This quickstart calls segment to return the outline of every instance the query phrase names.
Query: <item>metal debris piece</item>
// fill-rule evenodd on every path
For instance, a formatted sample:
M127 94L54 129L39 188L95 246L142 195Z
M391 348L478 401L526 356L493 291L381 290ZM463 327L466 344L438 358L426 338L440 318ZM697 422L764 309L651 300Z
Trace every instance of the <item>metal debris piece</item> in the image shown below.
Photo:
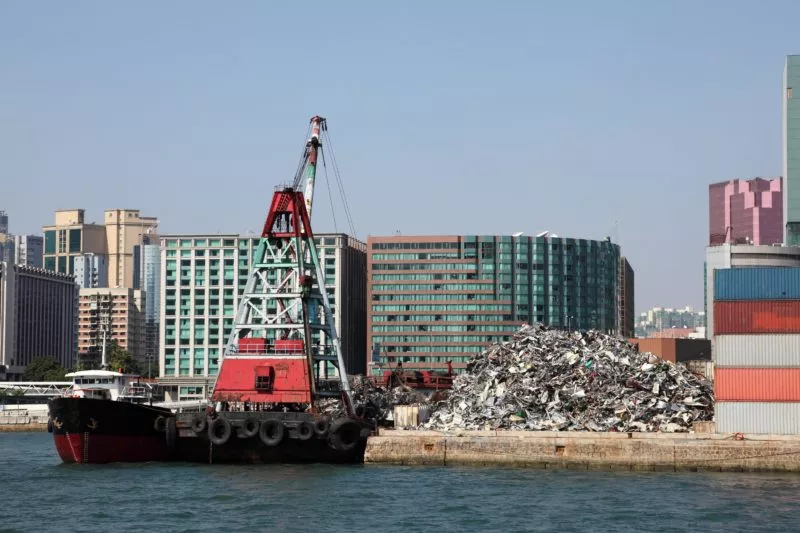
M504 429L525 430L651 432L689 432L694 421L709 421L713 419L713 388L710 382L694 374L682 365L664 361L650 353L638 353L624 338L607 335L597 331L569 332L536 325L522 327L509 341L491 346L468 362L466 372L455 378L450 396L435 407L428 422L421 425L421 429L452 430L461 429L484 430Z
M427 400L425 396L406 386L400 386L389 389L378 386L371 380L364 376L350 376L350 383L353 403L357 411L363 413L364 418L374 420L379 426L393 425L394 405L409 405L418 404L427 405ZM320 400L319 405L322 412L335 417L344 416L344 410L340 400L335 398Z

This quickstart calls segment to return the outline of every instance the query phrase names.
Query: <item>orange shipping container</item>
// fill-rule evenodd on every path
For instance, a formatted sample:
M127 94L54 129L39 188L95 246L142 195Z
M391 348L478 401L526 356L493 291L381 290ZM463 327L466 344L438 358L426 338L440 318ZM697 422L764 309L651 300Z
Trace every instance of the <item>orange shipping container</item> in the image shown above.
M800 300L780 301L767 300L763 301L718 301L714 303L713 330L714 335L729 334L774 333L800 333Z
M800 402L800 368L714 368L714 388L716 401L785 402Z

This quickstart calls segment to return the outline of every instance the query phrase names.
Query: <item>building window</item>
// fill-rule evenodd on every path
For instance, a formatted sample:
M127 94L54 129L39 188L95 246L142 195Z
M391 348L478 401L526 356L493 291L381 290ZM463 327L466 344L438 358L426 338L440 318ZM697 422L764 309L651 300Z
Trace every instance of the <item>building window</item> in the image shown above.
M69 229L69 253L76 253L81 251L81 241L82 233L80 229Z
M56 253L56 230L49 230L45 231L44 248L44 254L52 254Z

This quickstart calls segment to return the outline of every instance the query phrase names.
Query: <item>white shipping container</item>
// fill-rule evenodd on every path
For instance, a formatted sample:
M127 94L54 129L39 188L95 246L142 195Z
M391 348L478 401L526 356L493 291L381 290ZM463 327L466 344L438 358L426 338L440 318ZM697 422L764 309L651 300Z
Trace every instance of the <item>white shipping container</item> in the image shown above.
M800 402L715 402L715 424L717 433L783 434L800 434Z
M714 362L717 367L761 368L792 367L800 367L800 334L757 334L755 335L716 335L714 346Z

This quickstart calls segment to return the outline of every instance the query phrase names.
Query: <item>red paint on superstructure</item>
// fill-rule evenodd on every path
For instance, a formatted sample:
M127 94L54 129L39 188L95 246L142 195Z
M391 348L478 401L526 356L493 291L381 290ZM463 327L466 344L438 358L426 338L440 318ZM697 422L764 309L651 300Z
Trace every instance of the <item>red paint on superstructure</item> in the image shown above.
M301 355L295 358L266 358L237 359L233 357L226 357L223 362L214 392L214 399L229 401L242 401L272 403L311 403L310 384L306 357ZM259 388L259 377L261 382L268 387Z

